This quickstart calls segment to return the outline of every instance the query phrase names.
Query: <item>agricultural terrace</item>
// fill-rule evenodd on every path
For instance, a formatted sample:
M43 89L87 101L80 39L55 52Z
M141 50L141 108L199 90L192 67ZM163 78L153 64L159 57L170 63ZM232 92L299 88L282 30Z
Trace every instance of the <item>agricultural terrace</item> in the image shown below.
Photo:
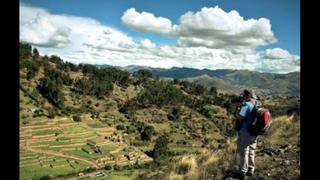
M135 164L136 163L141 163L152 160L152 159L136 148L127 144L125 140L125 136L121 133L117 133L113 127L106 127L99 124L78 122L65 118L42 122L31 122L27 125L22 125L20 128L20 179L26 179L39 178L45 175L55 176L59 175L75 173L83 171L87 168L93 167L98 169L106 166Z

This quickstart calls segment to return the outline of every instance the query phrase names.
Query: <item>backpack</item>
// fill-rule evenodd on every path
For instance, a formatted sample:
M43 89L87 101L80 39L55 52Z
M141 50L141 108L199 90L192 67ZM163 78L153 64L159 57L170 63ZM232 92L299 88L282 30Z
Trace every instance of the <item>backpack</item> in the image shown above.
M253 109L248 118L249 122L249 131L251 135L262 135L266 133L270 126L272 122L271 115L269 109L262 107L263 106L259 103L253 102L253 100L250 102L254 105Z

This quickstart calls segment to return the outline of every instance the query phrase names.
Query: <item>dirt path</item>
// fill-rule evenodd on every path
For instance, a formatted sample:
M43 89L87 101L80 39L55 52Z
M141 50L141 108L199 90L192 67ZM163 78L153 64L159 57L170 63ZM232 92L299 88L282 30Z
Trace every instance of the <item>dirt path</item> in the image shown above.
M48 155L60 157L68 158L77 160L85 162L97 168L98 168L98 166L96 162L95 161L86 159L79 156L72 155L61 153L51 152L43 150L35 149L34 149L30 147L30 144L27 140L26 145L26 149L32 152L37 153Z

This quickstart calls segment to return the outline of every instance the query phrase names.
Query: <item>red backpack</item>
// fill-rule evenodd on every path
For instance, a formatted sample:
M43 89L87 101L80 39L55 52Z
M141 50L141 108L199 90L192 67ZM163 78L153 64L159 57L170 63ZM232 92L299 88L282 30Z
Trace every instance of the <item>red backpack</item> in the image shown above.
M266 133L270 126L272 122L271 115L269 109L262 107L262 105L258 102L257 104L252 98L251 102L254 106L254 107L248 118L249 122L249 131L251 135L262 135Z

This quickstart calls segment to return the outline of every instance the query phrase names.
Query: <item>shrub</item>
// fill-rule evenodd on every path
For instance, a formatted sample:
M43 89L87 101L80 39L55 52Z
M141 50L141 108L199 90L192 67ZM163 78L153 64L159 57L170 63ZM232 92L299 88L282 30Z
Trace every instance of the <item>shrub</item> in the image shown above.
M130 134L135 132L136 130L137 129L133 126L130 125L126 127L126 133Z
M53 109L49 109L48 112L48 118L52 119L55 118L56 114L55 110Z
M155 159L157 159L163 156L166 156L168 151L168 147L169 141L168 137L166 135L162 135L156 139L156 142L154 147L153 152L152 154Z
M79 115L75 115L74 114L73 119L75 122L80 122L81 121L81 117Z
M174 121L175 121L179 120L180 116L180 109L175 107L174 107L171 112L172 113L168 114L168 119Z
M113 169L112 166L108 165L105 165L104 169L107 170L112 170Z
M142 131L140 135L142 140L147 141L151 140L152 137L154 133L155 133L154 128L153 126L146 126L143 131Z
M120 124L119 123L116 127L117 130L125 130L125 129L124 125Z

